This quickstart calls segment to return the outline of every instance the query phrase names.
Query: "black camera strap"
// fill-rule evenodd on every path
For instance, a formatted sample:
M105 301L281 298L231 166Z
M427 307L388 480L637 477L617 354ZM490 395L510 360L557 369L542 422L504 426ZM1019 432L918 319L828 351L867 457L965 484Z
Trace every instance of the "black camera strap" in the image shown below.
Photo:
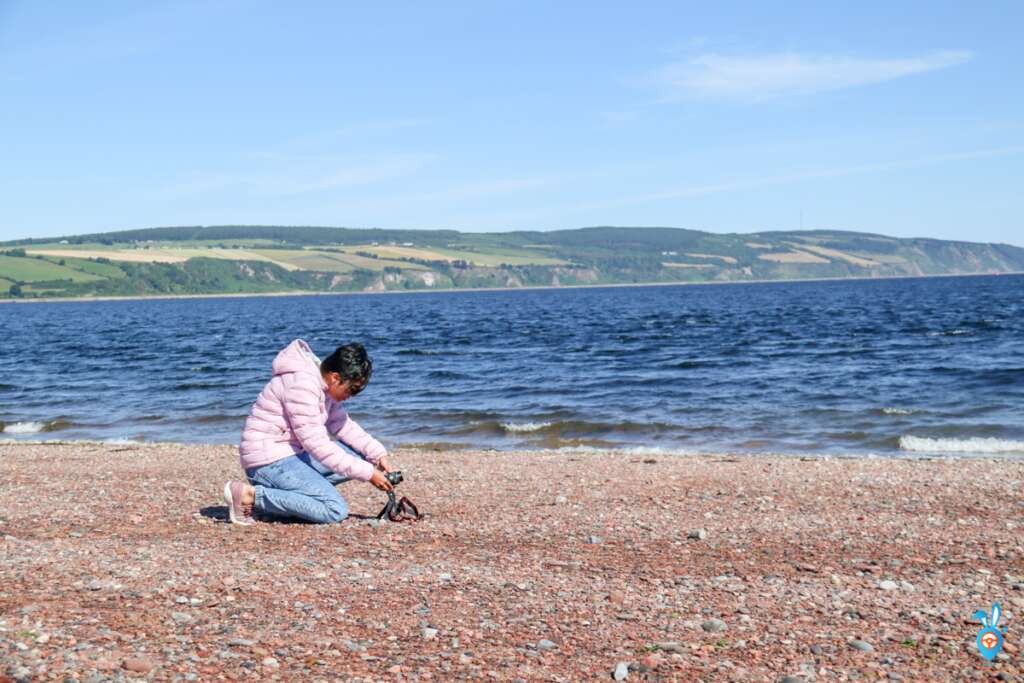
M386 516L388 520L393 522L410 521L417 521L423 518L417 508L407 497L403 497L396 502L395 491L387 491L388 501L380 512L375 518L379 520Z

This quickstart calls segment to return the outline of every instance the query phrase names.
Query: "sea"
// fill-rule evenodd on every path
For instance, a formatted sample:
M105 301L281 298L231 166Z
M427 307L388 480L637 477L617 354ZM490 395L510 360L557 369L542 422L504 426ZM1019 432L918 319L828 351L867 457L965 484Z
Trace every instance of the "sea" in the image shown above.
M300 337L323 357L345 342L360 341L371 354L375 370L367 390L346 403L351 417L391 448L405 446L438 449L581 451L620 449L645 454L727 453L897 457L1024 458L1024 275L525 290L58 302L0 305L0 439L234 444L280 348Z

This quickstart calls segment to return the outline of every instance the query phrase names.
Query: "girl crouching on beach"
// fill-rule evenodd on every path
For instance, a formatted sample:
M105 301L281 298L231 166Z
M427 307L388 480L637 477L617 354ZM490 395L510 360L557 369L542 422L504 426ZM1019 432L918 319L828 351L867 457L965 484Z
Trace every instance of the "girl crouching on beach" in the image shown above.
M246 420L239 449L241 466L250 482L228 481L223 491L232 524L253 524L252 511L258 511L272 516L297 518L316 523L331 523L343 521L348 515L348 505L334 485L353 479L369 482L383 492L394 489L383 473L390 472L386 449L347 415L342 403L365 389L372 372L372 365L362 344L352 343L339 347L321 363L304 340L295 340L278 354L272 365L273 376L263 389ZM333 440L333 436L358 455L352 455Z

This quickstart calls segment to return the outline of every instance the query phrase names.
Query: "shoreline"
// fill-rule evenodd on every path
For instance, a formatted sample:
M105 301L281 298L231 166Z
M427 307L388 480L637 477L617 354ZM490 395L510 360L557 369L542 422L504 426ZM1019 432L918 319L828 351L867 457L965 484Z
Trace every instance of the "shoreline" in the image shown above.
M695 459L738 458L753 461L777 459L811 462L837 460L876 462L907 462L926 461L959 462L1024 463L1024 454L1009 452L917 451L901 450L890 453L863 453L820 450L809 452L765 451L751 451L669 448L658 446L584 447L532 448L517 447L508 449L446 446L440 447L413 443L396 445L390 450L415 452L424 454L443 453L461 454L476 453L487 455L526 457L558 456L567 458L596 456L635 457L661 457L675 459ZM85 446L143 448L151 447L210 448L237 448L237 443L198 443L194 442L81 439L14 439L0 431L0 446Z
M0 443L0 554L0 661L0 672L15 679L142 678L149 680L447 680L607 680L617 668L633 680L916 680L1022 680L1024 598L1024 463L1014 462L715 456L680 458L605 453L581 457L515 452L393 451L391 460L407 477L400 488L427 516L418 523L377 523L384 495L360 481L341 485L352 515L340 524L324 526L265 520L247 528L226 524L222 482L240 475L235 447L167 444L4 443ZM1002 654L989 664L977 653L974 611L988 608L999 601L1007 629Z
M787 284L807 282L852 282L919 279L973 277L991 277L1024 275L1024 270L994 273L952 273L921 275L894 275L871 277L795 278L710 281L688 281L598 284L579 285L467 288L326 292L316 291L224 293L196 294L165 294L126 296L34 298L26 299L0 298L0 304L69 303L78 302L126 301L239 298L305 296L387 295L474 292L536 291L578 289L657 287L721 285L766 284L776 283Z

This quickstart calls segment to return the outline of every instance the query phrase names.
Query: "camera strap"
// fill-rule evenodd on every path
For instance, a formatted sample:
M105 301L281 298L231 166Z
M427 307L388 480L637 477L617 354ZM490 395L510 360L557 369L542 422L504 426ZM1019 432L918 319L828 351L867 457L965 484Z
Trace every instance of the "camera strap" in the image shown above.
M387 491L388 501L375 518L379 520L387 516L388 520L393 522L410 521L419 521L422 517L417 508L407 497L403 497L396 502L396 498L393 491Z

